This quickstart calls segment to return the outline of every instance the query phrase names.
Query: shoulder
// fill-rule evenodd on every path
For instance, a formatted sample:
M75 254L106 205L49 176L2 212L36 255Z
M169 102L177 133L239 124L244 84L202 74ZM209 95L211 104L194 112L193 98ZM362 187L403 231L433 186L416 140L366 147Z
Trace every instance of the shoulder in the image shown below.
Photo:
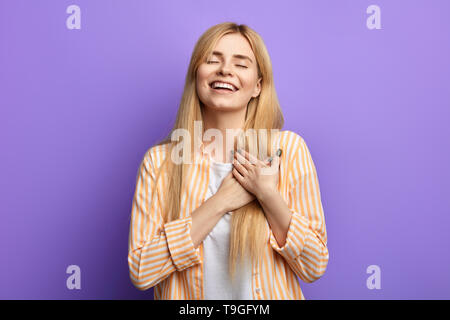
M292 157L299 153L304 148L302 147L306 144L302 136L295 132L290 130L282 130L284 131L280 131L280 140L279 144L281 149L283 153L285 153L287 159L292 159Z
M150 168L160 167L166 155L169 148L169 143L165 143L163 144L158 144L148 148L143 157L142 162L146 163Z
M303 137L297 133L293 131L289 130L281 130L280 132L280 136L281 140L284 140L288 142L294 142L298 143L302 141L303 141Z

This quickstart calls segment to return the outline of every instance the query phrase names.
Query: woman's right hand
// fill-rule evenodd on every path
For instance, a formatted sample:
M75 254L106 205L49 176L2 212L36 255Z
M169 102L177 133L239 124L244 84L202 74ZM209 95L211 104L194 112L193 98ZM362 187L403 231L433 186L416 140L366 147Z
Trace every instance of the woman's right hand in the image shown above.
M227 212L235 210L251 202L256 198L253 194L249 192L237 181L232 172L230 172L223 180L218 190L214 195L216 197L220 200Z

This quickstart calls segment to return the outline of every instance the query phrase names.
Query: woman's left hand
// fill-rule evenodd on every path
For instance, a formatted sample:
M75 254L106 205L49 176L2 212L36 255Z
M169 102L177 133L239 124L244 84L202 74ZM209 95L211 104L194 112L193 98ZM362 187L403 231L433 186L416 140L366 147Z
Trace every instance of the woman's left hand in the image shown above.
M280 157L277 155L274 156L271 162L267 160L265 162L258 159L246 151L241 149L242 153L234 152L233 167L237 170L233 170L233 175L245 189L255 195L259 200L266 195L272 192L277 191L279 178Z

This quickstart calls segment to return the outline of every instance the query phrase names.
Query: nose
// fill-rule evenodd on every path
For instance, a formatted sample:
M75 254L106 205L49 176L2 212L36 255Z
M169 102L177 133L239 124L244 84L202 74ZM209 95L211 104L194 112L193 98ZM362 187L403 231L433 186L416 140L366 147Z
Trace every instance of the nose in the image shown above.
M221 64L218 70L219 75L228 75L228 74L232 75L232 72L230 66L229 68L229 63L225 62Z

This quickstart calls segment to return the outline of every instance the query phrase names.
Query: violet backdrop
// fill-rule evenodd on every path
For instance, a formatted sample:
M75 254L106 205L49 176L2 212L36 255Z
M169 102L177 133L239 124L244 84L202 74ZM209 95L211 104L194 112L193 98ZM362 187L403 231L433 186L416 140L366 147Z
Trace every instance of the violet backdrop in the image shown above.
M450 299L450 168L450 34L450 1L363 0L315 1L227 1L227 5L209 1L42 0L38 1L8 0L0 2L0 216L0 299L153 299L153 290L141 292L132 285L128 275L127 246L132 199L138 167L144 154L151 145L166 135L174 122L191 53L198 38L209 26L226 21L248 24L263 37L272 60L276 87L285 119L285 130L293 130L304 138L311 152L318 174L327 228L330 257L326 274L315 283L301 285L307 299ZM81 7L81 30L68 30L66 8L73 3ZM81 267L81 290L68 290L66 268L73 264ZM381 29L368 30L366 8L374 3L381 8ZM377 264L381 269L381 289L368 290L366 268Z

